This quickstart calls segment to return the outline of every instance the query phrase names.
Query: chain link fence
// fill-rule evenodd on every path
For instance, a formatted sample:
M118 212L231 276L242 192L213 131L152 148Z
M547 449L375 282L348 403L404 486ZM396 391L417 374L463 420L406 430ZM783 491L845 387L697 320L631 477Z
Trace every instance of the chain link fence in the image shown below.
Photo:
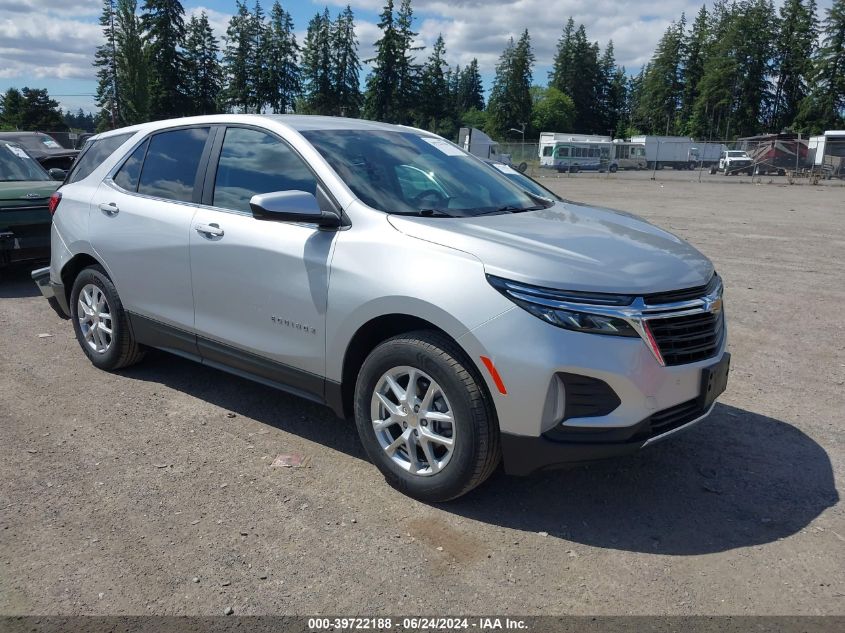
M532 142L501 142L497 148L501 159L519 168L532 177L569 176L591 172L607 177L626 178L630 172L643 172L638 177L649 177L654 180L691 179L703 180L730 179L740 182L769 182L845 184L845 132L827 136L801 137L794 134L769 135L731 140L695 140L665 137L635 137L629 142L587 142L556 140L553 144Z

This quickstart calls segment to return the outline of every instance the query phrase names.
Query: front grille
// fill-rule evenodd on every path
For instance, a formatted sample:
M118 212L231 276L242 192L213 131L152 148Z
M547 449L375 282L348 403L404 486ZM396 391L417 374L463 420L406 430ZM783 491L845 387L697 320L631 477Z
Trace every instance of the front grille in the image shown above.
M703 415L705 412L697 398L689 401L688 401L653 414L649 419L649 425L648 436L653 437L661 435L690 422Z
M722 342L725 321L721 310L715 313L711 312L675 317L652 319L648 321L648 326L657 344L666 365L671 366L691 363L715 356Z
M644 295L643 299L647 305L652 306L687 301L697 299L710 294L718 287L719 281L718 275L714 273L707 285L673 291Z

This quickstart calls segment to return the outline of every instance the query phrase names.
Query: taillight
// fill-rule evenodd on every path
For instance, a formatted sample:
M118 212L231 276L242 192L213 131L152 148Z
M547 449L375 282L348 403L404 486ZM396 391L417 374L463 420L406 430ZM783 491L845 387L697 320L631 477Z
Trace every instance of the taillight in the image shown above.
M55 191L51 196L48 203L48 209L51 215L54 215L57 209L62 198L62 193L59 191Z

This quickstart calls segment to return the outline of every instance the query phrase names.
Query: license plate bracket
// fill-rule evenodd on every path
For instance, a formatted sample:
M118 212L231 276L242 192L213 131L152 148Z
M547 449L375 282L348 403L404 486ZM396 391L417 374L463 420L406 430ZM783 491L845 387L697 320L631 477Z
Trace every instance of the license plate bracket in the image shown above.
M731 357L729 353L725 353L719 362L702 369L701 384L701 389L699 398L702 409L707 410L722 393L726 390L730 368L730 363Z

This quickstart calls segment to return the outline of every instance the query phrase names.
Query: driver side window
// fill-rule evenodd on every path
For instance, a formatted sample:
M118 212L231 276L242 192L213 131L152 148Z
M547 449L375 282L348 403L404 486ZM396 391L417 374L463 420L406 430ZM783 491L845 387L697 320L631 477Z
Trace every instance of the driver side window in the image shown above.
M239 211L250 211L249 201L252 196L263 193L298 190L316 195L317 185L316 178L300 157L285 143L268 133L258 130L232 127L226 130L218 164L213 193L213 206Z

